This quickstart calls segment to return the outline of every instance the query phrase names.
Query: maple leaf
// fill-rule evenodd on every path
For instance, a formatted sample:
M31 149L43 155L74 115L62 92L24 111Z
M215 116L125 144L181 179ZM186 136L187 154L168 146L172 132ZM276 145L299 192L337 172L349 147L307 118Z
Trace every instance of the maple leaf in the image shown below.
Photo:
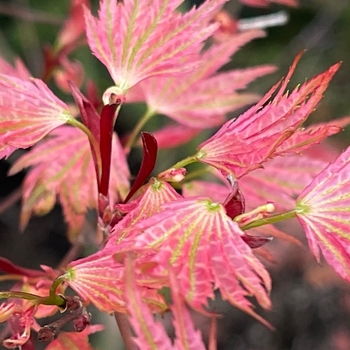
M350 153L350 146L336 160L335 162L326 167L298 197L295 212L305 231L311 252L315 257L319 263L321 251L325 259L335 270L340 276L350 282L350 253L349 249L350 243Z
M160 181L154 178L152 178L147 185L143 187L144 193L138 199L134 201L132 209L128 211L127 215L116 225L113 228L106 246L107 248L110 244L113 246L123 240L130 230L128 229L138 222L155 214L161 211L162 204L182 197L166 182ZM115 209L122 209L125 205L117 205Z
M280 83L276 84L260 101L257 105L253 106L236 120L226 122L217 133L198 147L195 157L199 161L213 166L219 170L225 175L232 174L238 178L259 167L268 159L284 153L278 151L278 147L283 147L283 143L295 133L317 105L330 80L338 69L340 64L335 65L294 90L289 94L284 94L288 82L301 55L298 55L276 95L270 103L265 104L275 91ZM294 152L304 148L306 144L311 144L319 141L319 137L315 138L312 133L304 133L301 138L303 142L297 143L297 139L293 147Z
M207 303L207 298L213 298L213 283L221 292L222 296L235 306L251 315L265 324L269 324L253 311L250 302L245 298L248 294L255 296L262 307L269 308L271 303L266 290L270 290L270 277L260 262L256 259L248 245L240 238L243 234L236 223L227 216L225 210L221 205L202 198L192 198L188 199L179 199L162 205L163 211L137 223L131 229L135 238L132 247L137 250L149 247L157 252L151 259L167 270L169 263L177 277L181 292L188 303L196 308L200 308Z
M145 78L157 75L168 75L182 73L191 69L197 64L197 56L202 48L203 42L217 29L217 24L209 24L213 16L227 0L206 1L203 5L184 14L176 13L176 8L184 1L180 0L163 0L151 3L137 0L120 2L116 0L102 0L100 4L99 15L96 19L89 11L85 10L86 31L88 43L92 52L107 68L116 86L124 92Z
M173 314L173 321L176 337L173 346L164 328L160 322L155 321L151 311L142 300L142 295L136 282L134 275L134 271L135 267L130 258L126 258L126 265L125 281L126 289L126 302L130 316L130 322L134 329L136 334L135 342L141 349L162 349L166 350L170 349L179 350L203 350L205 349L200 332L195 330L194 326L182 295L177 284L174 274L170 272L170 277L172 304L170 308Z
M21 218L21 228L24 229L32 213L45 214L51 210L58 195L63 208L65 218L69 225L69 235L71 240L75 240L83 225L87 208L97 208L97 182L87 136L78 129L67 126L62 126L53 132L52 137L37 145L29 152L14 163L10 171L11 175L26 167L33 166L25 178L23 188L23 198ZM129 188L129 174L128 167L123 150L115 135L113 143L111 177L110 188L111 200L115 202L126 195Z
M18 78L0 74L0 157L9 156L16 148L27 148L33 146L51 131L59 126L64 124L73 119L66 104L60 100L52 93L44 82L38 79L23 80Z
M142 82L136 87L139 93L131 93L131 98L144 99L152 113L163 114L188 127L200 129L221 125L225 118L225 114L233 111L245 105L253 103L259 98L257 94L241 93L237 91L244 88L252 81L275 70L274 66L264 66L219 73L215 73L221 66L229 61L231 55L243 45L251 40L266 35L263 31L255 30L235 35L232 39L220 44L215 44L201 54L200 58L203 64L190 72L182 75L150 78Z

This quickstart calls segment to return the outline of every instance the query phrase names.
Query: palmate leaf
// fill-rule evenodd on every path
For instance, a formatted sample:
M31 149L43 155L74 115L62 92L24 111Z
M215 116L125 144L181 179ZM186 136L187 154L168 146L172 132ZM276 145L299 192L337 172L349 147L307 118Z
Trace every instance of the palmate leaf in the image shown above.
M17 148L27 148L33 146L51 131L59 126L64 124L73 119L66 104L60 100L52 93L44 82L38 79L23 80L18 78L0 74L0 156L8 156Z
M227 122L213 137L199 145L196 156L199 161L213 166L219 170L225 175L232 173L238 178L259 167L268 159L280 154L278 148L295 133L313 111L320 100L331 79L339 67L338 63L325 72L315 77L308 82L295 89L289 94L285 94L286 86L300 58L300 54L295 60L280 88L276 95L270 103L266 104L270 97L276 90L279 84L275 85L258 103L243 114L236 120ZM293 151L297 152L299 148L303 149L305 145L319 142L319 137L315 137L312 133L303 135L303 141L299 146L295 146Z
M339 156L335 162L326 167L300 195L297 200L295 212L305 231L308 241L310 249L319 263L321 251L325 259L335 270L341 277L350 282L350 147Z
M200 56L203 64L188 73L177 76L169 76L150 78L145 80L135 87L136 93L132 94L140 100L141 95L151 110L168 116L179 123L189 127L200 129L221 125L225 119L225 114L257 101L259 97L257 94L237 92L247 86L250 82L259 77L271 73L276 69L272 66L262 66L239 71L234 70L222 73L216 73L221 66L229 61L230 56L241 46L253 39L264 36L264 32L257 30L242 33L223 43L213 45Z
M251 303L244 297L254 295L262 307L270 308L270 300L267 293L271 286L269 275L260 262L256 259L248 245L240 237L244 234L239 228L226 214L224 209L221 205L202 198L190 198L171 202L163 205L163 211L135 225L131 230L135 231L135 240L134 247L138 249L148 247L158 251L154 258L165 270L170 264L177 277L181 292L188 303L196 308L200 308L207 303L207 298L213 298L213 284L220 290L223 296L235 306L248 313L266 324L252 309Z
M192 68L197 64L196 57L201 49L204 41L213 33L218 25L209 23L213 16L227 0L207 1L201 6L183 15L175 11L183 0L176 0L144 1L138 0L118 2L117 0L104 0L100 2L99 18L93 17L89 11L85 10L86 28L88 43L93 53L107 68L114 82L121 90L125 91L147 77L163 74L179 74Z
M11 175L26 167L33 166L26 176L23 187L23 198L21 218L21 228L24 229L32 213L44 214L51 210L58 194L62 205L66 220L69 225L70 240L75 240L82 226L87 208L97 208L97 182L87 137L81 130L72 127L62 126L53 132L52 137L39 144L15 163L10 171ZM128 168L122 148L117 138L115 136L113 144L110 192L112 200L117 201L126 194L129 186L129 175Z

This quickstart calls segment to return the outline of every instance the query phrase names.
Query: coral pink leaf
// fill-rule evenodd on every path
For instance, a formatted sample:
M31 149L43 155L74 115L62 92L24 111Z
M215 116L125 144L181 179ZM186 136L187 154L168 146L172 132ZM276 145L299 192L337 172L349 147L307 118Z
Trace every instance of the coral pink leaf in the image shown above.
M213 298L213 283L230 301L234 301L234 305L240 307L235 298L236 293L241 295L241 302L246 306L245 310L250 309L248 300L244 300L244 295L254 295L263 308L270 308L270 300L267 293L271 286L269 275L262 265L254 256L250 248L241 238L243 233L232 219L228 217L222 205L211 202L208 198L198 198L180 199L162 205L163 211L135 225L132 229L139 233L135 238L134 248L149 247L158 251L156 259L160 265L168 269L169 263L176 274L182 295L191 306L199 308L207 303L207 298ZM228 275L232 281L231 286L226 285L226 281L221 278L223 273ZM215 251L212 250L211 246L215 245Z
M300 195L297 200L295 212L305 231L311 251L317 260L320 261L320 250L326 260L342 278L350 281L350 214L350 147L340 155L335 162L326 167Z
M43 271L30 269L21 267L14 264L6 258L0 257L0 271L4 272L8 274L13 274L30 277L34 278L37 277L42 277L46 275L47 274Z
M295 204L295 199L300 193L313 179L318 173L328 165L328 162L322 161L318 159L304 155L290 155L287 157L277 157L266 162L263 169L258 169L253 171L241 178L239 182L241 189L247 200L247 211L252 210L268 200L274 204L277 211L282 211L291 210Z
M23 80L17 78L4 75L0 75L0 151L7 147L20 148L27 148L35 144L51 131L59 126L68 122L73 118L70 113L66 104L59 100L42 81L37 79Z
M156 139L150 134L142 131L143 155L142 162L138 174L130 191L127 197L125 198L124 203L126 203L137 191L142 185L148 176L150 175L154 168L156 161L158 148Z
M305 150L311 146L321 142L323 140L329 136L339 133L346 126L350 123L350 117L345 117L340 119L331 121L330 122L314 124L304 129L300 129L280 146L276 149L276 154L282 155L290 153L295 152L299 153Z
M262 99L259 103L248 110L235 121L229 121L212 137L197 148L197 159L204 163L214 166L225 175L232 173L238 178L259 167L268 159L279 155L278 148L295 133L316 107L335 72L339 69L339 64L334 65L328 70L293 90L289 95L285 93L285 89L300 56L298 55L275 97L270 103L266 104L271 95L276 90L277 85L272 88ZM308 139L314 139L313 135L307 134L300 146L301 150ZM295 147L294 151L299 150Z
M242 192L239 186L238 181L234 179L233 179L229 174L228 179L231 185L231 192L227 197L224 202L223 205L225 208L226 212L229 217L233 218L245 212L245 200Z
M158 180L153 177L145 187L145 191L144 193L137 203L117 225L113 227L112 231L106 246L113 245L120 242L129 232L132 226L144 219L148 218L161 211L161 206L165 203L181 198L181 197L173 188L170 184ZM136 200L130 203L135 204ZM121 206L118 204L117 209Z
M112 147L113 129L115 120L115 114L118 104L113 104L109 105L105 105L101 111L100 122L100 148L102 167L101 174L101 178L99 184L99 191L102 195L107 196L108 194L110 174L111 159Z
M32 213L44 214L50 211L56 200L56 195L58 195L62 204L65 217L69 224L71 232L79 233L83 223L88 208L96 208L98 195L97 188L97 182L87 136L79 129L62 125L53 132L53 137L49 138L37 145L29 152L17 160L11 169L10 174L14 174L26 167L32 166L25 179L23 186L23 195L21 219L22 229L26 225ZM129 174L126 159L119 141L115 135L113 142L111 177L110 189L111 199L114 203L127 193L129 184Z
M91 302L100 310L104 312L125 311L125 305L122 292L123 288L122 282L124 271L124 267L113 258L113 252L104 249L85 258L74 261L69 264L66 272L63 276L66 283L86 302Z
M186 305L178 283L175 275L170 267L169 272L170 286L172 302L171 310L173 315L173 323L175 330L175 334L176 336L174 344L177 350L206 350L202 340L200 332L194 328L193 322L190 315L189 311Z
M142 300L142 295L134 277L135 271L131 258L126 258L125 281L125 288L126 304L130 317L130 322L137 336L133 339L140 349L149 350L171 350L173 347L169 338L160 322L156 322L151 312Z
M85 11L86 30L88 43L93 53L107 68L116 85L124 91L135 85L140 81L150 76L178 74L191 69L197 64L196 59L202 47L203 43L217 28L217 24L210 24L210 20L227 0L207 1L201 6L183 15L174 10L183 2L179 0L163 0L154 2L151 7L148 2L136 0L120 2L113 0L104 0L100 2L99 17L95 18L89 11Z

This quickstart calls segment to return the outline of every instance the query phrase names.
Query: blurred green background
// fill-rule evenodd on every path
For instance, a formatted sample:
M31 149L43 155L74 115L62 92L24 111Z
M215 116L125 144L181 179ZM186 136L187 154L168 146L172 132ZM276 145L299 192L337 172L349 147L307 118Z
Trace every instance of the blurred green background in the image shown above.
M228 350L350 350L350 296L348 286L342 282L327 268L320 270L306 251L283 246L281 254L277 254L277 264L270 266L274 282L273 294L274 310L263 315L276 326L276 332L271 332L250 318L220 302L215 305L216 311L223 313L226 317L219 321L219 349ZM283 10L289 14L289 22L282 26L268 29L266 38L254 41L242 48L225 68L242 68L262 64L276 64L278 72L260 79L251 85L251 89L262 94L286 73L295 56L302 50L306 51L291 82L291 88L342 60L342 67L333 80L318 109L310 118L310 122L327 121L350 114L350 0L299 0L299 8L288 8L276 5L265 8L248 8L232 0L225 7L236 18L249 18L268 14ZM10 1L0 0L0 55L10 61L15 57L21 57L34 76L41 77L43 62L42 50L45 44L54 42L58 31L64 20L71 1L65 0L26 0ZM12 206L3 208L0 201L0 254L24 266L36 268L42 263L52 266L57 265L70 246L65 238L65 226L59 206L51 213L42 218L34 218L23 235L18 232L19 201L15 201ZM81 61L85 67L87 76L97 83L101 94L112 82L105 68L90 53L88 47L80 47L70 56ZM11 161L1 160L0 165L0 200L4 200L20 186L24 173L8 179L6 174ZM97 348L103 350L116 349L115 342L120 343L113 318L99 315L94 311L94 322L100 322L100 316L109 324L108 336L96 337L95 342ZM117 128L122 133L131 128L141 107L137 109L126 108L118 120ZM350 127L331 141L341 150L350 143ZM195 319L198 325L206 329L208 323L197 315ZM96 10L98 1L92 1L92 6ZM58 92L61 98L72 99ZM188 1L185 6L193 5Z

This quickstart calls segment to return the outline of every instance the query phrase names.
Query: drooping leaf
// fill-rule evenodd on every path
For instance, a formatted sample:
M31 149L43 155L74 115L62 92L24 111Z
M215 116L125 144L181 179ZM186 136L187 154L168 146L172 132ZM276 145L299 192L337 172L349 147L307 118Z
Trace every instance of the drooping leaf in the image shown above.
M170 267L169 271L170 287L172 300L172 304L171 309L173 316L173 323L175 331L176 338L175 339L174 345L177 350L205 350L205 348L201 335L200 331L196 330L195 328L188 309L183 296L181 292L174 273Z
M295 212L305 231L308 241L310 250L318 262L320 261L320 251L326 260L344 280L350 281L350 214L350 147L339 156L335 162L326 167L298 197Z
M86 135L78 129L71 127L65 126L59 128L53 132L53 137L39 144L15 163L11 169L10 174L14 174L26 167L33 166L25 178L23 188L23 198L21 218L21 227L24 228L33 212L39 214L38 209L43 215L51 210L57 195L59 196L67 222L68 222L72 240L76 240L83 224L87 208L97 208L97 182L88 141ZM128 191L129 181L129 174L126 159L119 141L115 135L113 143L111 183L110 188L111 200L118 201Z
M33 146L51 131L57 127L66 123L73 119L66 104L53 95L45 83L38 79L23 80L18 78L0 74L0 154L8 156L15 148L27 148Z
M137 286L134 275L135 275L135 269L132 263L131 259L126 259L125 284L126 305L130 316L130 322L137 336L133 339L140 349L151 350L169 350L174 349L170 339L160 322L156 322L151 312L142 300L142 296L138 286Z

